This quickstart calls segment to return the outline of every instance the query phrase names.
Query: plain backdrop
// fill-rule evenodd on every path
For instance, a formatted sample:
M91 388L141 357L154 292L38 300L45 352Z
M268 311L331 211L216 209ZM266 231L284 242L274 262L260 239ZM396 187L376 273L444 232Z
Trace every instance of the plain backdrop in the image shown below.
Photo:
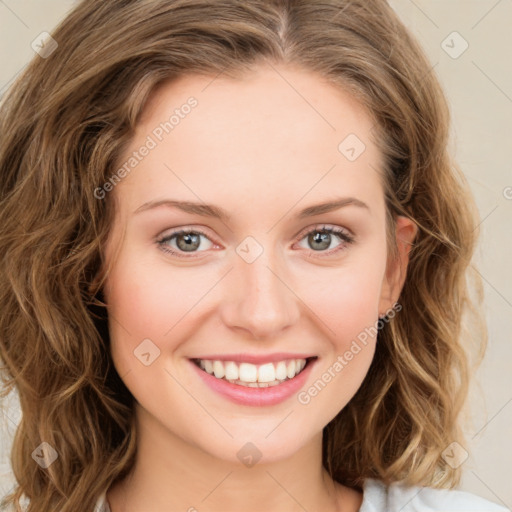
M481 239L474 263L483 277L486 297L484 305L489 327L489 345L486 357L474 379L471 391L471 406L474 426L467 432L469 457L463 462L464 475L461 488L512 508L512 481L509 466L512 454L512 345L510 333L512 329L512 272L511 267L512 241L510 223L512 219L512 68L512 0L390 0L392 6L424 47L431 62L433 71L440 78L452 110L452 149L466 176L476 197L481 217ZM35 55L31 44L43 32L50 32L75 3L70 0L0 0L0 96L4 93L17 75ZM9 459L12 437L20 418L17 396L11 394L7 410L0 419L0 492L3 496L13 485Z

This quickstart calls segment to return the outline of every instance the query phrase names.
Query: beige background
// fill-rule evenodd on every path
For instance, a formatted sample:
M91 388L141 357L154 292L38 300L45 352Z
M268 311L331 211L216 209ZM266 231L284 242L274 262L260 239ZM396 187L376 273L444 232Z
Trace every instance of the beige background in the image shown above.
M453 123L453 149L467 177L476 196L481 216L482 237L475 261L484 279L490 340L487 356L476 376L471 395L474 427L466 433L471 445L463 447L471 454L463 464L464 474L461 488L512 508L511 472L508 465L512 455L512 346L510 333L512 329L512 272L510 262L512 247L510 223L512 216L512 60L512 0L391 0L391 4L424 47L443 85L452 109ZM74 4L72 0L0 0L0 96L5 91L18 73L35 54L30 44L43 31L49 32ZM20 415L15 396L13 396L6 414L0 421L0 493L5 494L12 485L8 459L11 440ZM458 56L467 44L467 50Z

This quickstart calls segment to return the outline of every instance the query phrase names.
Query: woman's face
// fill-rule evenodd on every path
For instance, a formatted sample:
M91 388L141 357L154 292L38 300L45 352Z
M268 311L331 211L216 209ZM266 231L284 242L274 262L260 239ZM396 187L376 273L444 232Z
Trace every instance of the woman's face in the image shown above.
M109 191L120 207L105 254L112 268L104 289L109 315L112 357L118 373L136 399L139 422L153 425L153 430L173 440L181 440L217 458L236 461L249 454L270 461L287 457L321 436L322 429L348 403L363 382L375 351L375 322L396 302L404 275L396 261L387 261L384 191L380 181L381 157L372 141L372 120L352 97L310 73L294 68L260 66L243 80L188 76L158 88L148 104L117 176L123 179ZM401 217L396 227L400 251L406 263L407 243L413 236L412 224ZM300 367L301 358L309 362L297 376L290 379ZM225 373L246 385L227 382ZM318 206L341 201L336 208ZM182 229L192 233L172 236ZM202 360L203 371L193 360ZM186 202L181 208L171 202ZM268 384L260 388L257 379Z

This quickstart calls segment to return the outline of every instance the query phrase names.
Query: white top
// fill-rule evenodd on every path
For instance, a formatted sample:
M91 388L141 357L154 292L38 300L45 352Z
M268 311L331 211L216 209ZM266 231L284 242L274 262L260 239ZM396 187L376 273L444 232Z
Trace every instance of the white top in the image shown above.
M381 481L374 479L366 479L363 486L363 501L359 512L488 512L512 512L509 508L495 503L474 494L463 491L414 486L406 487L398 483L386 487ZM106 491L98 499L94 512L112 512L106 499Z

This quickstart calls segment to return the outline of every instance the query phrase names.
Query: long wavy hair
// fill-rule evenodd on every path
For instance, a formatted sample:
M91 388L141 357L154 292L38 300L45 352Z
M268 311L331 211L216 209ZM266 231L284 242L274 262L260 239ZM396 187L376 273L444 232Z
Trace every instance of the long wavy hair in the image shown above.
M482 282L470 265L478 235L478 213L465 178L449 151L450 113L443 91L424 52L385 0L82 0L52 32L59 47L46 58L36 55L0 103L0 244L0 351L4 397L15 387L23 413L14 437L10 461L17 484L3 502L19 511L23 501L28 501L28 512L92 510L99 494L129 473L135 459L134 399L113 366L102 286L109 269L104 268L104 248L114 221L115 206L108 195L100 201L94 192L110 178L130 140L148 98L161 82L193 73L239 77L261 62L292 64L319 75L354 95L374 118L376 142L384 156L384 178L388 235L392 234L395 215L405 215L420 227L411 251L406 280L398 301L404 309L379 330L376 351L369 372L354 397L324 429L323 464L335 481L360 490L366 478L453 489L460 481L460 471L446 463L441 453L454 441L465 444L461 418L466 405L473 350L480 365L487 343L486 325L477 308L482 298ZM47 467L35 463L34 451L44 450L47 442L59 457ZM390 236L388 253L397 254Z

